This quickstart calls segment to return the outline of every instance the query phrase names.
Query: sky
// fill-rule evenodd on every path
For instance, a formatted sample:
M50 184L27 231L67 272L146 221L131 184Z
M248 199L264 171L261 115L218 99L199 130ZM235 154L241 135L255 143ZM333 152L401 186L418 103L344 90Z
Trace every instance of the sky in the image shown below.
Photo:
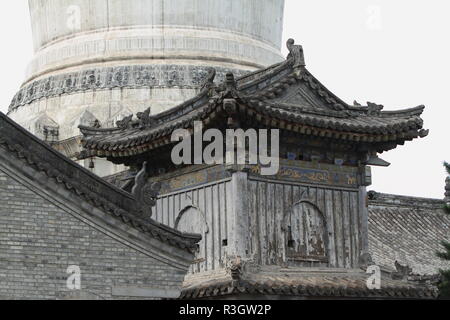
M364 105L368 101L384 105L386 111L414 107L424 104L426 108L423 117L426 129L430 129L430 135L423 139L415 140L379 156L392 164L388 168L372 167L372 185L368 188L378 192L443 199L444 195L445 172L441 163L445 160L450 161L450 128L450 107L447 96L450 89L450 1L446 0L339 0L286 0L284 23L283 53L288 54L284 44L288 38L294 38L298 44L303 45L308 70L334 93L350 105L355 100ZM0 65L3 75L0 79L0 112L6 112L11 100L23 81L26 67L33 54L28 4L26 0L0 1L0 33L2 44L0 55Z

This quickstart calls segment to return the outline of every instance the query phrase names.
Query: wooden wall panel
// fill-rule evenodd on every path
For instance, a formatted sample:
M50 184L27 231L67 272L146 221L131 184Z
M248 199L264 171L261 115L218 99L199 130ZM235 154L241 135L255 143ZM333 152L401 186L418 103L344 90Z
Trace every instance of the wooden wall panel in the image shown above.
M358 200L358 191L329 189L322 187L314 187L282 182L268 182L254 179L250 179L248 185L249 214L251 223L251 253L256 261L265 265L289 263L300 266L323 266L323 263L309 262L298 262L286 257L287 244L286 215L293 209L293 205L304 199L315 205L324 218L326 226L327 246L328 266L348 268L356 267L358 263L361 245L360 218Z
M361 248L362 236L361 219L358 190L347 189L341 190L323 187L317 187L302 185L284 181L276 182L249 178L245 198L248 210L245 216L237 219L247 219L249 227L248 232L245 237L248 259L252 259L256 263L264 265L294 265L310 267L315 266L323 266L348 268L357 267ZM191 273L203 272L223 268L227 254L232 249L229 237L234 227L232 216L236 199L233 199L232 181L221 181L221 182L161 196L157 203L154 217L157 221L172 227L176 227L177 219L181 211L187 207L192 206L200 211L205 219L194 222L199 225L198 230L206 230L200 243L199 257L204 257L204 261L199 262L191 267ZM324 239L326 239L327 257L328 262L316 261L304 261L288 257L287 230L287 222L294 205L305 199L314 206L302 206L311 210L318 210L320 215L310 212L309 216L316 220L320 217L324 218ZM205 229L200 228L200 224L205 224Z
M226 250L228 226L227 225L227 214L231 212L230 207L232 204L230 182L227 181L219 183L167 195L160 196L156 205L156 213L153 218L157 221L176 229L177 216L185 209L190 206L200 211L204 218L203 220L196 220L191 222L197 225L197 230L207 230L202 234L203 238L199 245L198 258L204 258L204 261L193 264L190 269L190 273L197 273L222 268L224 264L224 258ZM183 226L178 226L179 230Z

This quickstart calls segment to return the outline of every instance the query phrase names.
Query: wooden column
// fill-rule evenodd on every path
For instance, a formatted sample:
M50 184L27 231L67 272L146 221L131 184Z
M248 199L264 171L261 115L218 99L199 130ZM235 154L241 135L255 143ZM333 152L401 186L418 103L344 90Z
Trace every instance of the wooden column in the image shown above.
M248 245L248 235L250 228L248 224L248 217L249 213L248 206L248 190L247 186L248 180L248 176L247 172L241 171L233 171L231 185L233 202L225 204L229 207L231 213L228 217L228 224L229 228L228 233L228 248L227 252L229 256L232 256L246 258L249 252Z
M367 253L369 253L368 234L368 205L367 190L367 186L371 186L371 168L367 166L363 166L365 167L361 167L361 178L362 182L359 188L359 205L361 221L361 250L360 255Z

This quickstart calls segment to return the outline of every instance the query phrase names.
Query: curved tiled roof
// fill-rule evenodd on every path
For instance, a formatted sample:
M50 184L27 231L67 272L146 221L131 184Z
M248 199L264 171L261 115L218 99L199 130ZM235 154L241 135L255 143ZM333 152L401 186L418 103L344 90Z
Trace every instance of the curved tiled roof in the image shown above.
M367 280L368 276L365 272L356 270L340 271L318 271L313 269L309 271L292 272L292 270L283 272L261 272L248 274L234 281L230 276L222 276L215 279L185 283L180 299L196 299L216 297L224 297L232 295L252 295L261 296L266 295L303 297L308 298L375 299L435 299L438 294L435 288L398 280L393 280L387 277L382 277L381 288L372 290L367 288Z
M396 111L382 111L383 106L370 103L366 107L348 105L337 97L326 88L304 67L295 67L292 58L281 63L237 79L230 90L230 83L225 83L203 90L199 95L172 109L152 117L151 125L141 125L139 121L132 121L124 128L99 129L80 126L84 137L82 158L93 156L116 158L131 156L148 152L164 145L170 144L170 136L175 129L183 128L192 130L194 121L202 121L206 125L220 116L227 116L223 106L224 100L231 98L236 100L240 113L272 127L277 127L302 134L354 142L362 142L372 144L374 150L381 152L418 137L425 137L429 132L423 129L423 121L420 117L425 106Z
M428 275L438 274L440 268L446 269L450 268L450 263L435 256L437 251L444 251L440 241L445 240L450 241L450 216L445 214L443 209L444 201L440 200L391 195L369 192L369 250L373 259L376 264L394 270L396 261L411 268L413 274Z

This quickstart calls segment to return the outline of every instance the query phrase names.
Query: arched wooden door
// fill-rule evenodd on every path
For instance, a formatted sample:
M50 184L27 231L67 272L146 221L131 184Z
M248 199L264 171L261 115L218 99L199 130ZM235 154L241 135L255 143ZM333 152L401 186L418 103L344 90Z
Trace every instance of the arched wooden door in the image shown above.
M300 266L309 266L313 267L320 266L324 266L328 264L328 241L326 229L326 222L322 213L314 204L306 201L301 201L293 206L288 215L286 223L286 256L289 261Z
M199 234L202 236L202 240L198 244L198 249L195 258L189 271L191 273L195 273L200 272L205 270L206 266L207 257L206 256L206 249L205 245L206 235L209 231L208 227L206 223L205 218L201 211L197 207L193 206L188 206L180 212L175 223L175 229L187 233Z

